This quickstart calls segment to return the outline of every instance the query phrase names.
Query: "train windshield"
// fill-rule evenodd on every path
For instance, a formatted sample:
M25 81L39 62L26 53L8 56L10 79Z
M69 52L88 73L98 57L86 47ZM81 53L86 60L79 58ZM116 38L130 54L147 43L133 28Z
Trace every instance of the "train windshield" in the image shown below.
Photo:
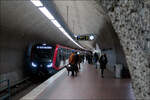
M53 57L54 48L50 46L35 46L33 49L32 54L32 58L36 60L43 60L41 61L45 60L43 61L47 60L51 60Z

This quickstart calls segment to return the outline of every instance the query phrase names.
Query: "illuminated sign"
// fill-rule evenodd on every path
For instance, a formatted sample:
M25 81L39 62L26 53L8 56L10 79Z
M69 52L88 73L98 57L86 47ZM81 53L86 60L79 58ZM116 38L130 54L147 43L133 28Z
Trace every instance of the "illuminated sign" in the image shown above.
M89 36L77 36L77 40L89 40Z
M50 46L38 46L35 48L40 49L52 49L52 47Z
M81 36L77 36L76 39L79 40L84 40L85 41L90 40L94 40L95 36L93 35L79 35Z

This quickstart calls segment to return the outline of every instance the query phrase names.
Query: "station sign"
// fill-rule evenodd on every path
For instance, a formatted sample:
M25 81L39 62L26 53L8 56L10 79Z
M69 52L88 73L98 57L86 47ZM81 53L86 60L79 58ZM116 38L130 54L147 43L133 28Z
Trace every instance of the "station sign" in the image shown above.
M89 36L77 36L77 40L89 40Z
M86 35L79 35L75 38L78 40L89 41L94 40L95 36L93 35L88 35L90 34Z

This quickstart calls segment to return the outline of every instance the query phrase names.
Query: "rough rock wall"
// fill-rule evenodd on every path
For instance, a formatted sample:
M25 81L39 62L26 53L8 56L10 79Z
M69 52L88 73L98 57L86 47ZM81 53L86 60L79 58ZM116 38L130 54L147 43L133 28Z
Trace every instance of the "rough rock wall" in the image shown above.
M103 6L104 9L107 13L110 18L111 21L114 28L120 39L120 42L123 47L123 49L125 53L131 76L132 80L132 86L134 90L135 95L137 99L149 99L150 97L150 56L149 52L146 52L146 44L149 40L150 42L150 4L149 0L103 0L98 0L101 6Z

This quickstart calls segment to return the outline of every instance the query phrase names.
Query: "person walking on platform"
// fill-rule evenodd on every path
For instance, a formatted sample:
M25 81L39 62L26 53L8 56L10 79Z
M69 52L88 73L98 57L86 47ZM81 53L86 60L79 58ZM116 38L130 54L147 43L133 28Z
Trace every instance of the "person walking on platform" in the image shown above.
M73 70L72 71L72 76L74 76L74 71L76 71L77 73L78 69L77 65L78 61L78 57L76 52L75 54L74 52L70 55L69 59L69 63L71 66Z
M94 57L93 61L94 59L94 63L95 65L97 70L97 62L99 58L97 53L95 51L94 55L93 59Z
M81 59L80 53L78 52L76 56L77 56L76 60L77 60L78 69L80 69L80 64L82 60Z
M104 73L104 69L106 69L107 59L107 58L106 54L105 54L101 56L99 60L101 72L101 76L103 79L104 75L103 76Z

